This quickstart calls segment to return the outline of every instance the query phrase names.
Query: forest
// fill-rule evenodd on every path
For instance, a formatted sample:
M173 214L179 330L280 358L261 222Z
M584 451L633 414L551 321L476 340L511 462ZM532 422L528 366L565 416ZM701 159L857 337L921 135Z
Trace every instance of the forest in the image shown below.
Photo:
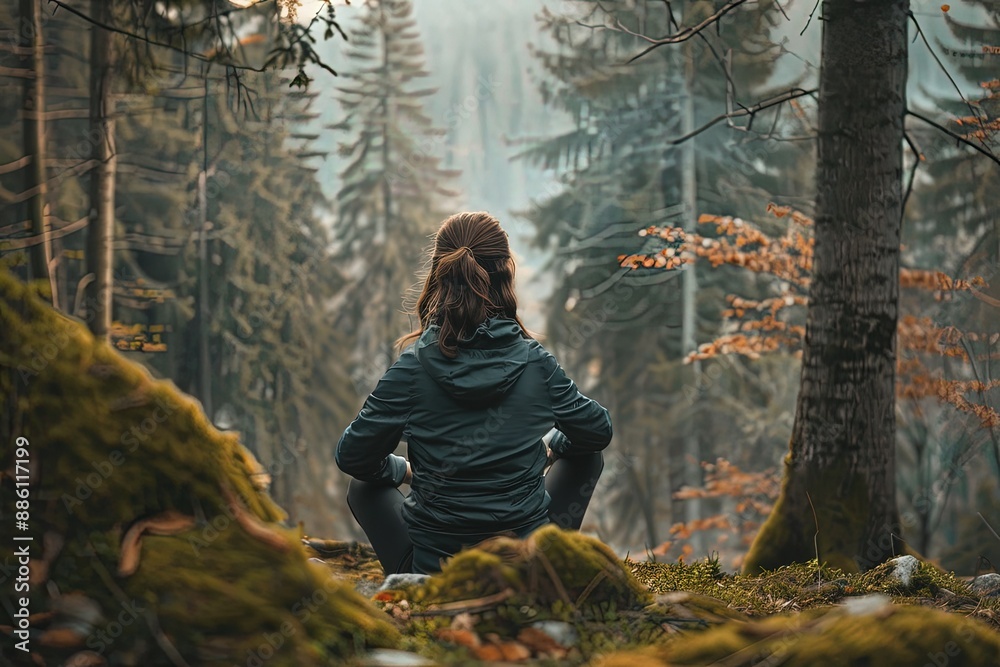
M1000 665L1000 5L990 0L558 0L482 3L430 0L0 0L0 665L335 665L568 664L600 667L690 665ZM504 227L515 266L519 321L615 425L578 532L549 526L469 544L432 573L388 571L349 503L341 434L385 401L377 397L401 359L399 337L425 325L420 287L434 284L441 223L459 211L488 211ZM419 482L421 453L404 438L395 453L414 463L399 491ZM552 467L558 439L537 442Z

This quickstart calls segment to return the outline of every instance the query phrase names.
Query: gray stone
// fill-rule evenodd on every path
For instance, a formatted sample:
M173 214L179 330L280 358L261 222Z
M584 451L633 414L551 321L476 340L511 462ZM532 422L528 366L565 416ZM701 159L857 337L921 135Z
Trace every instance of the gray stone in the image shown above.
M904 587L910 587L913 575L917 572L920 567L920 561L916 558L910 555L904 555L888 561L888 563L894 565L894 570L890 573L890 577L898 582Z
M887 596L880 593L875 593L862 596L849 598L844 601L843 605L846 612L851 615L870 615L878 612L888 607L891 603L891 599Z
M388 576L378 590L378 592L397 589L410 586L418 586L423 584L429 577L430 575L409 573L403 574L392 574Z
M579 637L574 626L562 621L546 620L536 622L531 624L532 627L545 633L560 645L567 648L578 645Z
M970 587L975 594L981 597L1000 597L1000 574L994 573L989 573L978 576L970 582Z
M409 652L389 649L377 649L368 653L362 660L361 664L367 667L434 667L437 663L429 660L417 654Z
M365 597L370 598L380 591L380 583L376 581L366 580L357 581L354 587L358 593Z

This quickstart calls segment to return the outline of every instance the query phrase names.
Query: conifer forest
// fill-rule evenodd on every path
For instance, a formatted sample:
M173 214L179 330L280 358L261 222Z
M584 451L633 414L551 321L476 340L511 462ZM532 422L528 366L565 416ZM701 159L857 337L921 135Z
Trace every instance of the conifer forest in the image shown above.
M1000 2L992 0L297 0L0 0L0 667L414 667L449 665L1000 667Z

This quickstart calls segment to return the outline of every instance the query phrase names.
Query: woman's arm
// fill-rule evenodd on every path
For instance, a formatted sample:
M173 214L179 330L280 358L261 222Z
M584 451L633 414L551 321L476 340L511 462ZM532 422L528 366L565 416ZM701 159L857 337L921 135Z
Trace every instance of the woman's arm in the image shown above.
M342 471L360 480L398 487L407 475L408 466L405 458L393 454L404 432L411 409L411 384L412 370L404 353L386 372L365 402L358 415L347 428L338 442L334 459Z
M572 379L568 378L562 368L551 354L547 353L551 372L547 381L557 431L549 443L550 450L558 457L570 457L576 454L585 454L600 451L607 447L612 437L612 426L608 411L596 401L582 394Z

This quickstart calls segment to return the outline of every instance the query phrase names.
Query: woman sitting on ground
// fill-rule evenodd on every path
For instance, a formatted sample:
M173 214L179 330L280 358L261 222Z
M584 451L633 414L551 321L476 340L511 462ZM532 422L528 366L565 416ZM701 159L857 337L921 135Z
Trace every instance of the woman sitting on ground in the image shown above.
M386 573L432 573L440 570L442 560L469 546L500 534L523 537L551 521L563 528L578 529L603 467L602 453L613 436L608 410L581 393L553 356L526 332L518 317L514 285L515 268L506 233L492 215L478 212L456 214L445 220L435 236L429 273L417 303L419 328L397 341L403 352L383 376L337 444L336 465L353 477L348 490L348 506L370 541ZM402 438L406 440L409 461L393 453ZM405 497L397 487L409 483L411 492ZM554 427L547 451L543 438Z

